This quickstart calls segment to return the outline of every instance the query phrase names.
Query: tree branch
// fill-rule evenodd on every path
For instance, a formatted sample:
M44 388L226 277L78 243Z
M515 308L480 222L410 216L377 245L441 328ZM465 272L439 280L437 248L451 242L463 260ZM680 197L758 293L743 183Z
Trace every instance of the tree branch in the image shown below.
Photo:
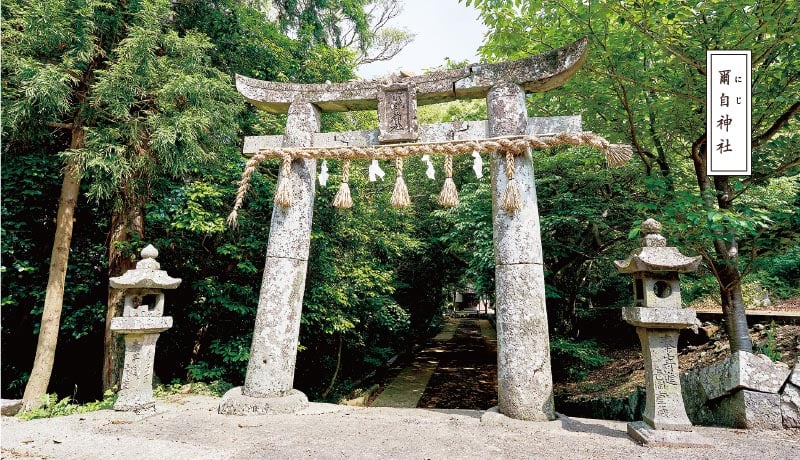
M44 124L49 127L64 129L71 130L74 128L74 124L72 123L49 122L48 122Z
M800 111L800 101L793 104L789 109L776 119L772 126L754 140L752 143L753 148L757 147L768 141L779 131L783 128L794 115Z

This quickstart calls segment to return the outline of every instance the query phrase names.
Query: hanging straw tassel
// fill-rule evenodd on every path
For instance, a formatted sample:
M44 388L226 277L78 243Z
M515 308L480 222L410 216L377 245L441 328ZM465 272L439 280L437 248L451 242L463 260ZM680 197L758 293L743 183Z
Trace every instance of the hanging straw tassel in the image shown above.
M289 208L292 204L291 176L291 166L292 160L290 156L287 155L283 157L281 175L275 197L275 204L276 204L284 208Z
M451 154L447 154L445 157L444 169L446 178L438 199L438 204L444 207L449 208L458 206L459 202L458 194L456 186L452 178L453 169L452 164L453 159Z
M395 161L396 162L397 176L393 193L390 202L391 206L398 208L406 207L410 204L410 200L407 188L403 176L403 161L402 157L398 157Z
M513 152L509 150L506 153L506 173L508 180L508 182L500 203L501 208L508 212L513 212L521 209L521 198L518 184L514 177L515 169L514 161L515 161Z
M349 184L349 172L351 160L345 160L343 164L342 177L340 186L333 200L333 206L340 209L347 209L353 206Z
M256 154L247 162L237 192L233 209L226 220L228 226L234 229L238 226L238 210L242 207L244 198L249 188L249 183L252 175L255 171L258 165L264 158L264 156L260 154Z

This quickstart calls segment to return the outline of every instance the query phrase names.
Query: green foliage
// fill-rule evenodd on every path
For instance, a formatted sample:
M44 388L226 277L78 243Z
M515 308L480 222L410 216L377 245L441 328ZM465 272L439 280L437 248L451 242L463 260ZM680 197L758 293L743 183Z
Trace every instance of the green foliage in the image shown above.
M601 153L589 148L561 148L534 152L534 162L545 268L546 293L551 325L566 334L572 333L577 324L579 310L592 304L604 307L613 306L621 300L620 292L627 294L623 279L617 276L612 261L631 249L626 237L637 213L636 201L645 195L634 167L606 168ZM483 179L476 181L464 163L457 178L461 203L454 210L434 210L434 216L445 223L444 231L436 240L444 246L446 251L464 264L461 280L463 284L471 283L478 294L492 298L494 294L494 260L491 187L487 170ZM489 158L484 154L486 167Z
M78 163L87 173L76 217L53 386L60 393L70 392L74 381L89 395L98 384L107 282L107 217L115 205L145 200L147 234L143 240L159 247L162 266L185 281L179 290L167 296L167 311L176 318L176 327L160 342L155 371L163 378L241 381L244 376L269 225L277 163L265 167L255 180L238 232L223 226L244 164L239 147L241 134L280 133L284 117L258 115L235 95L231 74L235 72L255 77L287 81L339 81L352 78L352 51L332 49L320 43L310 47L279 33L276 27L242 2L177 2L154 0L133 3L80 0L3 2L3 158L2 179L3 323L3 393L18 394L31 361L44 292L60 178L59 154ZM85 150L69 151L70 132L47 124L75 122L87 127ZM135 255L142 247L136 237L118 250ZM80 356L84 366L60 366ZM82 197L94 198L87 206Z
M155 386L153 390L153 394L155 398L162 398L175 395L184 394L204 395L208 396L221 397L233 386L230 383L218 380L213 380L208 383L200 382L196 382L187 384L183 384L179 382L174 382L170 384L160 384Z
M794 296L800 295L800 246L795 246L782 254L760 260L758 271L754 272L754 276L764 288L779 298L788 298Z
M277 18L284 32L295 30L299 39L303 43L320 43L339 48L348 45L348 41L356 41L362 49L366 49L372 38L367 15L365 8L370 2L366 0L313 0L302 2L295 0L276 0L272 3L277 12Z
M773 320L766 329L766 341L762 344L756 346L754 352L768 356L773 362L779 362L781 359L781 354L777 347L776 338L777 325Z
M73 402L72 398L66 397L59 400L57 394L53 393L43 396L42 401L43 404L37 408L29 411L21 412L17 417L26 421L35 419L56 417L87 413L107 409L111 409L116 401L117 395L110 391L105 393L104 399L84 404L77 404Z
M634 151L633 165L644 173L644 188L634 187L629 201L639 202L628 214L638 219L653 217L662 222L668 241L688 254L701 254L710 273L717 278L724 308L731 311L744 277L758 266L761 258L778 255L797 245L799 234L797 177L800 160L793 146L800 140L798 127L800 54L798 11L786 2L756 3L748 1L668 1L650 2L605 0L544 2L532 0L464 0L476 7L490 32L481 52L489 61L521 58L565 45L585 36L589 38L588 56L583 68L563 87L528 97L538 115L582 114L585 129L599 133L611 141L632 144ZM750 177L706 176L705 129L705 62L707 49L750 49L753 55L752 140L753 173ZM746 331L738 330L743 321L725 323L736 348L748 349ZM572 247L584 249L583 242Z
M550 339L551 363L554 380L559 382L570 381L581 381L593 369L597 368L607 363L609 359L601 354L600 348L594 340L590 339L578 341L572 339L555 336Z

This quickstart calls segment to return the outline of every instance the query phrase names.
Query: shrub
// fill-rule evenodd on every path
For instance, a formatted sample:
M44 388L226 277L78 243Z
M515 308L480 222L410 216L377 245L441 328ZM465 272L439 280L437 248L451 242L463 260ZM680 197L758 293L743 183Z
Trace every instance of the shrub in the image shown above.
M601 366L610 360L601 354L599 345L592 339L577 341L569 338L559 337L552 337L550 343L553 378L557 381L579 381L585 378L589 371Z

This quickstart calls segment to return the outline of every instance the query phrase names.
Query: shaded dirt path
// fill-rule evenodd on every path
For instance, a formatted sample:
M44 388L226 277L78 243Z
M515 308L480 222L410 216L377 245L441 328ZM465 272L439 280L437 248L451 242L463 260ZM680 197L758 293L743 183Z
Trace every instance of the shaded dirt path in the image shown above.
M426 359L434 355L439 364L429 381L417 407L422 408L485 410L497 405L496 380L497 382L496 344L493 340L484 337L481 332L481 321L485 332L492 327L484 320L466 318L461 320L452 339L437 346L425 349L422 354Z

